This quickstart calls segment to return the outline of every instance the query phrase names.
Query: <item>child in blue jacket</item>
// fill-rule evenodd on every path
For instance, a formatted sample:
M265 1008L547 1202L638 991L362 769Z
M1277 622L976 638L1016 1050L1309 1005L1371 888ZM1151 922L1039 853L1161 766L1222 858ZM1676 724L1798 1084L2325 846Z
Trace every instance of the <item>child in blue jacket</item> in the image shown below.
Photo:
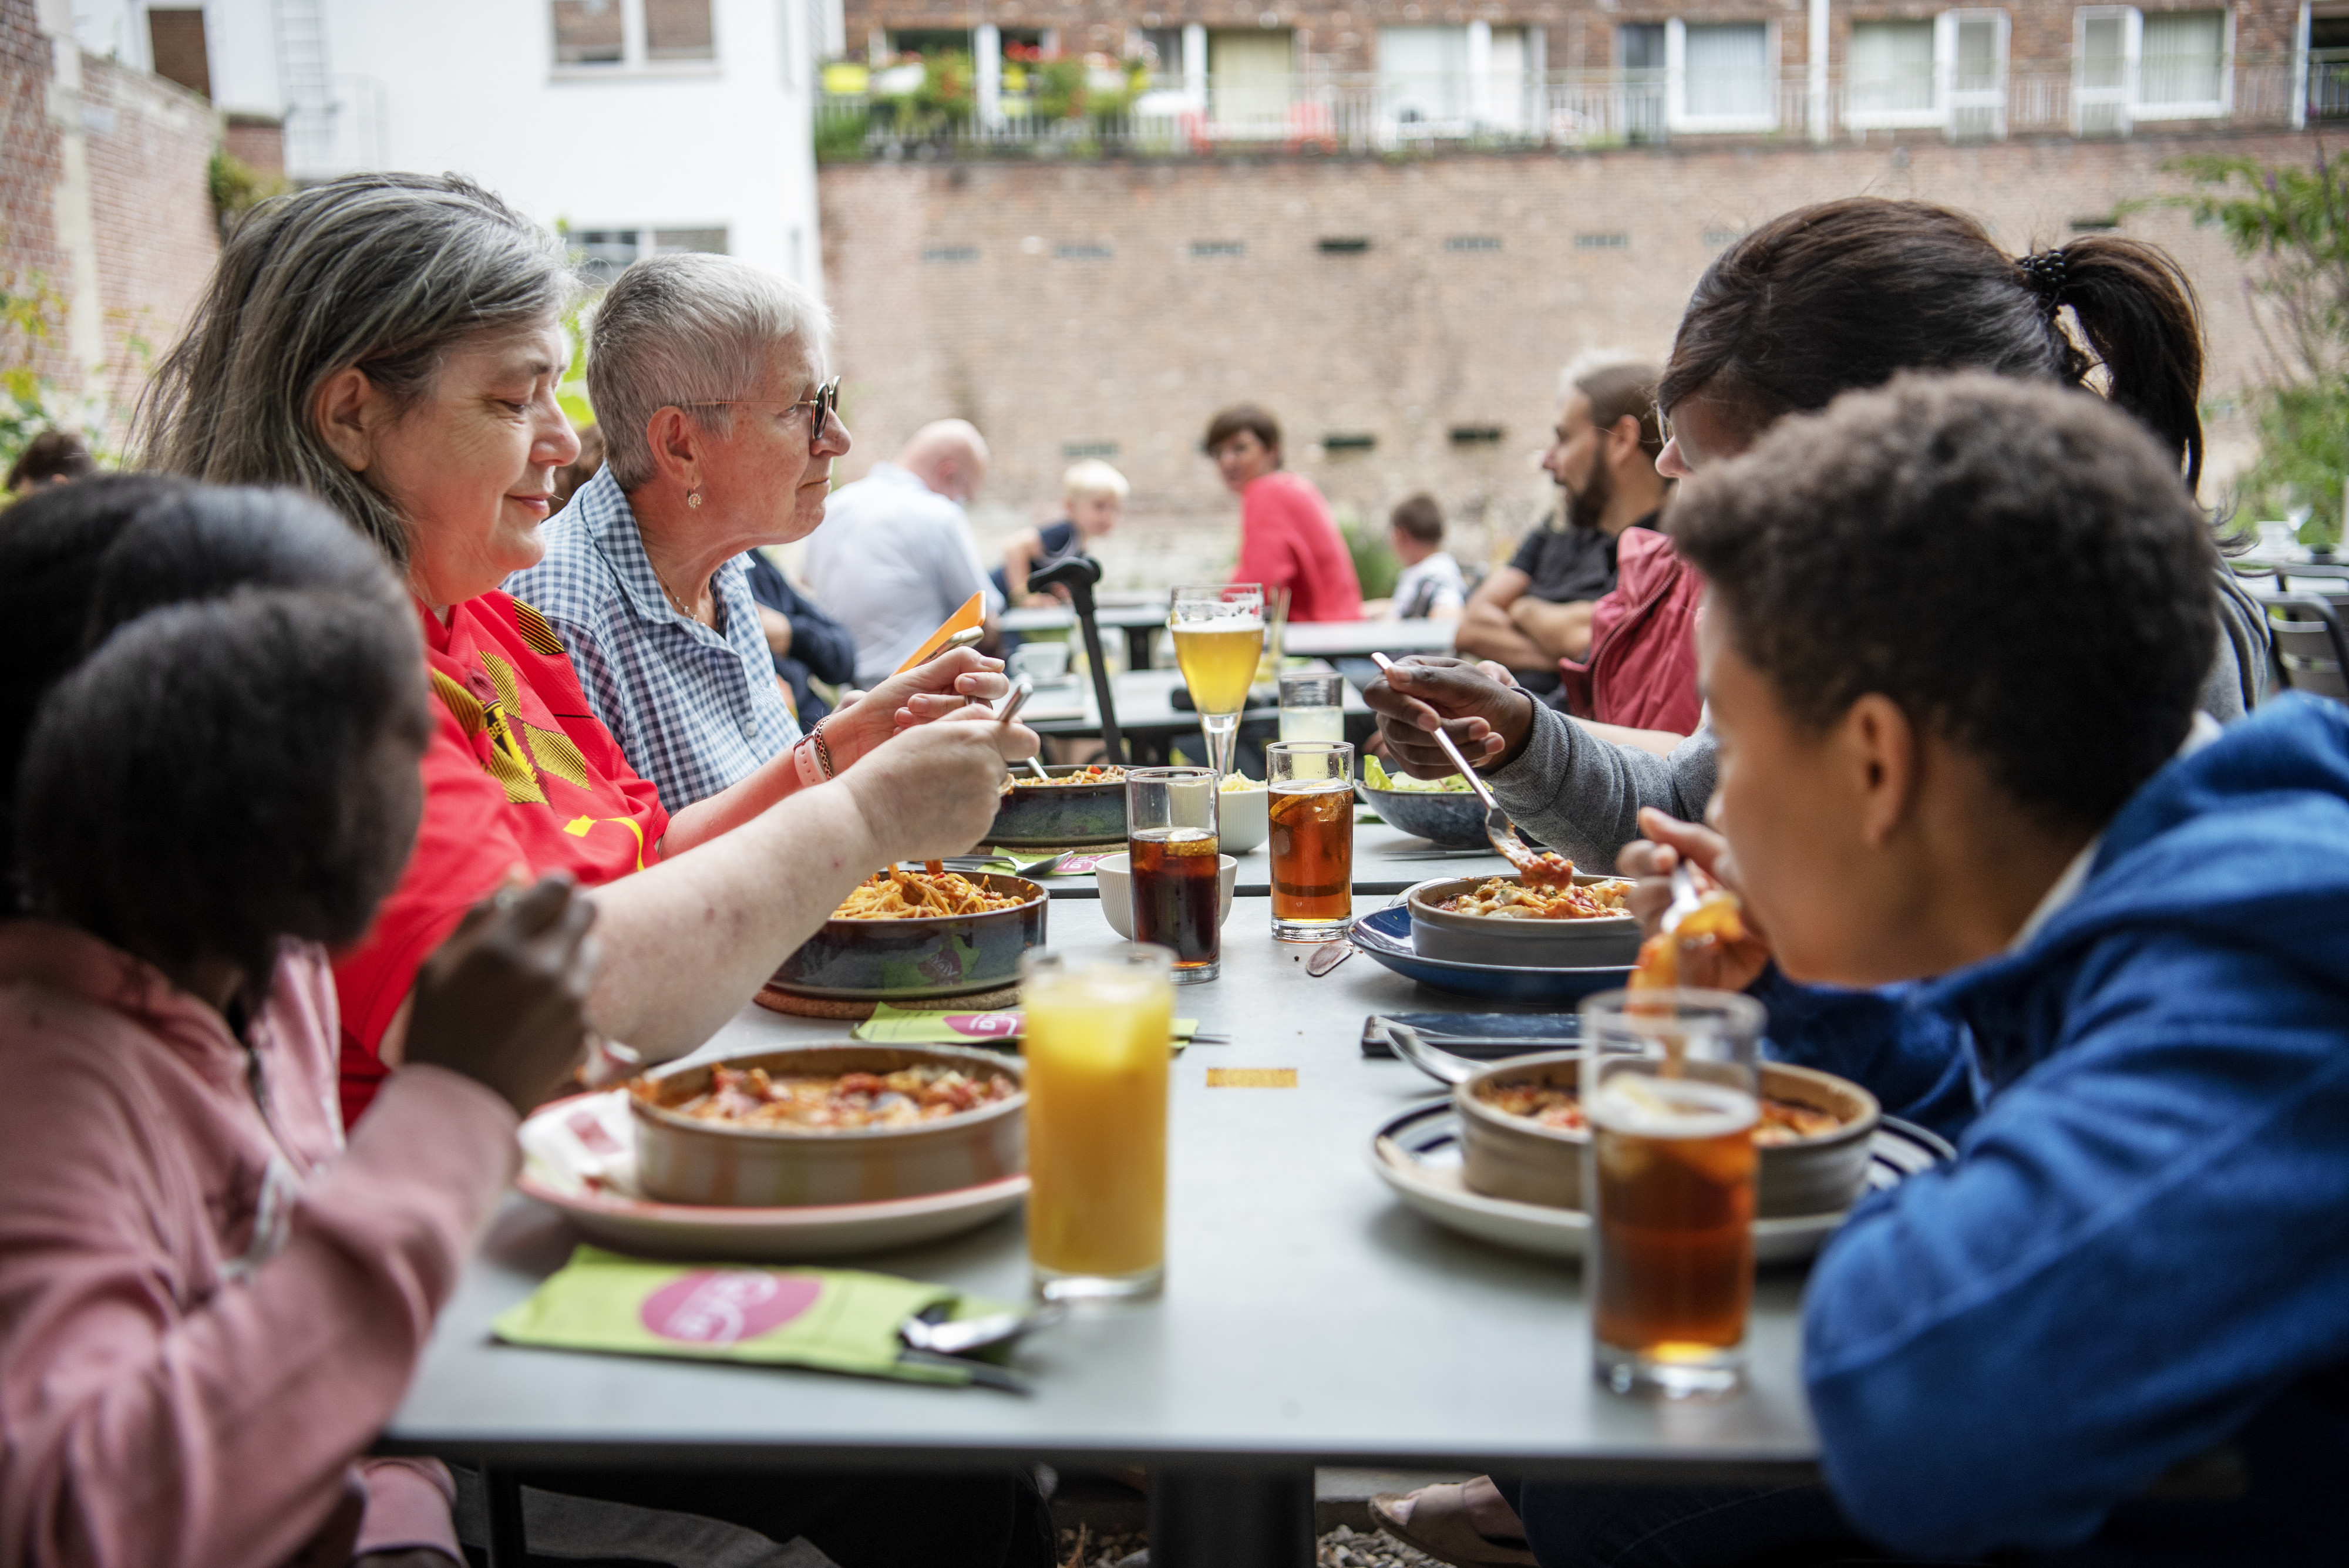
M1516 1499L1540 1563L1733 1563L1847 1533L1933 1559L2144 1563L2340 1561L2349 1537L2335 1508L2349 1448L2349 709L2288 697L2220 732L2193 711L2214 634L2208 530L2172 464L2126 415L2078 392L1969 376L1907 379L1775 428L1747 453L1685 482L1669 526L1712 590L1698 638L1722 766L1711 831L1651 815L1626 867L1657 874L1684 855L1742 893L1757 938L1714 956L1714 982L1754 985L1782 1054L1857 1077L1962 1131L1958 1160L1864 1203L1814 1268L1805 1301L1805 1366L1827 1489L1705 1495L1668 1519L1651 1493L1630 1518L1619 1496L1527 1485Z

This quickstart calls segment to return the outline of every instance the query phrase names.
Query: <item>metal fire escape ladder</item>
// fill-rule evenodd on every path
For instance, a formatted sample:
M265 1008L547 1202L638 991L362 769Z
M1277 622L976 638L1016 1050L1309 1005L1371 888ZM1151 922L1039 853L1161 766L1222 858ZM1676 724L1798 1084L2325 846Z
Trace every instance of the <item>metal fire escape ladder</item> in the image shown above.
M336 107L327 67L326 42L321 0L273 0L273 19L280 82L285 103L285 142L288 173L296 178L314 178L335 173Z

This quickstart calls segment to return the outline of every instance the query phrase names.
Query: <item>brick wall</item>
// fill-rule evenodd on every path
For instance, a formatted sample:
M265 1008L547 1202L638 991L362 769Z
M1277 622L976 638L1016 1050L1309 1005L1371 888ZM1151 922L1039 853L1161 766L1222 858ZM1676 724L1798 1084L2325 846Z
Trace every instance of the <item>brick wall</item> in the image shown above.
M219 237L210 198L206 167L220 133L217 117L204 100L171 81L86 55L83 63L85 119L101 298L112 396L124 402L135 397L150 360L167 350L188 316L219 253Z
M2163 163L2188 150L2227 151L2276 162L2313 158L2313 139L2282 134L2184 140L2141 135L2127 140L1884 147L1655 149L1579 155L1464 155L1417 161L1283 160L1082 164L831 165L819 175L828 285L854 450L842 469L857 476L928 418L970 417L994 442L998 466L976 514L983 535L999 537L1050 504L1071 449L1100 449L1134 482L1129 524L1102 554L1115 578L1133 585L1216 570L1232 556L1235 507L1195 449L1210 413L1242 397L1266 402L1286 423L1289 460L1344 509L1374 520L1411 490L1432 488L1446 505L1463 557L1491 559L1536 519L1551 494L1529 463L1550 417L1557 369L1579 349L1611 345L1661 357L1699 273L1735 233L1796 204L1863 192L1940 200L1977 214L2013 252L2067 237L2076 219L2108 221L2118 202L2178 188ZM2258 374L2260 350L2242 307L2241 270L2222 238L2172 210L2128 214L2121 231L2170 246L2195 279L2209 317L2211 396L2221 400ZM2215 423L2211 472L2220 479L2246 455L2240 421ZM1499 429L1497 443L1456 444L1454 429ZM1326 254L1323 238L1367 239L1366 250ZM1370 451L1330 450L1330 435L1373 438Z
M52 71L50 42L38 29L36 0L0 0L0 145L7 150L0 161L0 282L14 291L26 287L34 274L61 290L67 285L68 261L58 244L52 193L61 173L58 134L48 119L48 86ZM61 336L36 357L34 368L45 374L64 379L72 373L61 339ZM0 365L14 366L24 350L24 341L13 334L0 340Z

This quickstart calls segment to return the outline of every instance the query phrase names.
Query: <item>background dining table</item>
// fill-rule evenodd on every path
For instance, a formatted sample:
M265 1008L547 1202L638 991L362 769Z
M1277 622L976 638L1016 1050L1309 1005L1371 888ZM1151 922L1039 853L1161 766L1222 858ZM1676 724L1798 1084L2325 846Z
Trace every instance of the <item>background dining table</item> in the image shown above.
M787 1472L796 1468L928 1470L1043 1461L1062 1467L1148 1466L1154 1568L1298 1568L1312 1561L1315 1466L1423 1467L1615 1482L1780 1483L1814 1478L1816 1449L1799 1377L1799 1273L1764 1270L1750 1318L1750 1386L1720 1402L1667 1404L1613 1396L1592 1381L1586 1289L1573 1265L1500 1249L1441 1229L1395 1201L1370 1168L1372 1135L1388 1120L1443 1092L1406 1063L1361 1054L1365 1015L1458 1006L1363 960L1311 979L1305 947L1273 941L1267 899L1241 897L1223 929L1223 977L1177 992L1177 1012L1232 1042L1189 1046L1173 1064L1166 1288L1156 1301L1079 1314L1024 1342L1016 1359L1033 1393L931 1386L783 1369L521 1348L496 1343L489 1324L564 1262L578 1239L556 1211L516 1196L502 1209L444 1312L383 1447L481 1463L490 1482L500 1568L520 1563L513 1467L532 1465ZM1017 1213L951 1240L852 1260L863 1266L1016 1301L1029 1286L1022 1224ZM848 1026L748 1008L698 1054L841 1040ZM1097 900L1054 898L1047 940L1079 961L1120 949Z

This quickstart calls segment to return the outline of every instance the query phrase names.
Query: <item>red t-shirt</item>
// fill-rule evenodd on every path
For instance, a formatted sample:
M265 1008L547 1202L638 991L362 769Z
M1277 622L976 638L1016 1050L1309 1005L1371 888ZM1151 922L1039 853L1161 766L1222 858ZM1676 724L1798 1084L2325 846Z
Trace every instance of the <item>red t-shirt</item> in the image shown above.
M354 1124L388 1073L376 1050L424 958L451 932L468 909L517 874L526 878L565 869L584 887L598 886L653 863L668 822L653 784L638 777L589 707L559 639L537 610L502 593L492 592L454 607L447 625L419 605L438 723L421 764L427 798L415 847L397 888L379 908L368 934L335 964L341 1014L341 1090L346 1127Z
M1234 583L1261 583L1268 592L1284 587L1291 591L1288 619L1293 622L1355 620L1361 618L1361 590L1350 552L1319 493L1309 481L1288 471L1275 471L1250 483L1242 493L1242 541Z

